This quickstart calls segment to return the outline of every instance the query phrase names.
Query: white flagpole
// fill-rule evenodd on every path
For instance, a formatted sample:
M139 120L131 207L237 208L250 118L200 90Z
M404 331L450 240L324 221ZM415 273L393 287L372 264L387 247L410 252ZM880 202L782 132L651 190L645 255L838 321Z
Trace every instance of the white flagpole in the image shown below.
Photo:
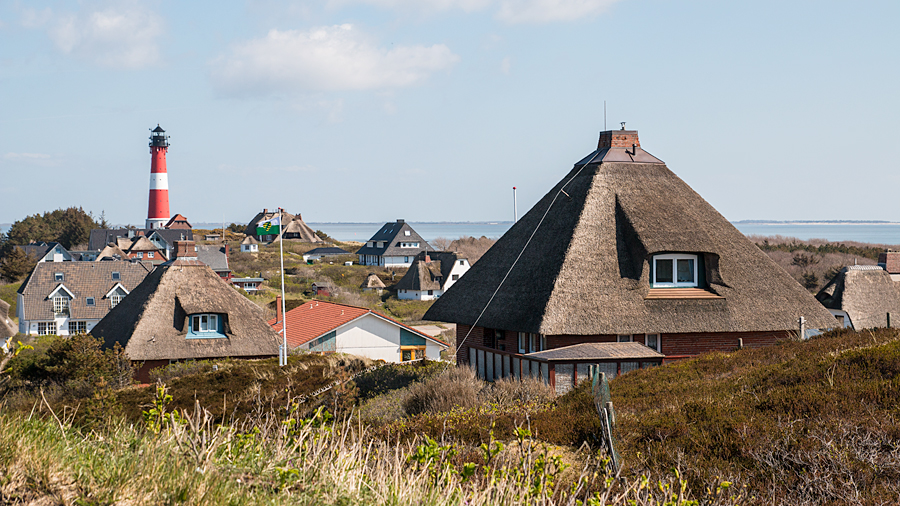
M284 274L283 245L283 224L282 209L278 207L279 215L279 237L280 251L281 273L281 290L282 318L283 350L283 361L282 366L287 366L288 348L286 337L286 324Z

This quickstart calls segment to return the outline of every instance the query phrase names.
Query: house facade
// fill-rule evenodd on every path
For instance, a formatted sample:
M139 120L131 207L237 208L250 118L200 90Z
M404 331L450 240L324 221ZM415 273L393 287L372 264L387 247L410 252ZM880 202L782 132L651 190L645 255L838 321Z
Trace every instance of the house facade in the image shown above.
M453 252L421 252L415 258L411 266L404 276L396 285L398 299L417 300L433 300L439 297L462 277L470 268L468 260Z
M252 277L244 278L232 277L229 281L233 286L240 288L249 293L258 291L260 285L264 282L264 278L250 278Z
M264 311L225 283L209 266L197 260L194 241L178 241L175 246L175 259L159 266L151 273L118 305L93 328L91 334L102 340L105 349L120 345L128 357L138 368L136 375L139 380L147 382L150 370L177 361L222 358L262 358L275 357L278 353L278 336L266 322Z
M356 253L359 258L360 265L380 266L388 268L395 267L410 267L415 257L421 252L430 252L435 250L401 218L395 222L387 223L367 241L366 245L359 249Z
M115 244L125 251L142 236L146 238L161 253L163 262L173 258L175 241L186 240L193 240L193 232L190 228L158 229L130 229L93 229L89 237L88 250L99 252L104 249L110 244ZM130 241L120 243L126 247L120 246L119 238L126 238ZM154 253L154 259L158 261L160 256Z
M120 303L153 269L148 263L124 261L105 262L47 262L39 263L18 290L16 311L19 322L19 333L36 335L71 335L90 332L93 328L109 311Z
M597 148L580 161L426 312L424 319L457 323L458 363L470 364L470 347L516 357L583 343L640 343L672 360L708 352L768 345L796 333L802 316L809 328L834 328L835 320L819 302L660 161L642 148L636 131L602 131Z
M396 363L426 358L430 360L440 360L441 351L449 348L446 343L403 324L380 313L364 308L322 301L309 301L287 312L286 320L288 345L290 350L327 353L335 352L363 356L373 359ZM282 330L280 299L276 304L276 318L269 320L269 324L276 330Z
M247 236L241 243L240 247L240 251L244 253L258 253L259 249L259 242L252 236Z

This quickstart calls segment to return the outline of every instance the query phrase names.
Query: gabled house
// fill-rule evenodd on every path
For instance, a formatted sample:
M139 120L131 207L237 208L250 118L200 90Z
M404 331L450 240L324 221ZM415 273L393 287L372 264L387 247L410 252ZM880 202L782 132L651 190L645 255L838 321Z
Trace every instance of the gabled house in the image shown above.
M135 260L150 262L156 264L162 263L167 260L164 249L162 250L145 236L136 236L132 238L127 238L123 237L117 238L117 245L120 250L124 251L128 258Z
M227 281L233 278L231 269L229 267L228 260L229 246L227 245L200 245L196 246L197 250L197 259L207 265L223 279Z
M900 288L889 273L879 266L871 265L852 265L844 268L816 294L816 298L836 317L839 327L847 327L859 330L900 325Z
M259 250L259 242L252 236L247 235L241 243L240 248L240 252L253 253L257 253Z
M378 312L365 308L322 301L309 301L287 312L287 340L289 349L323 353L334 352L351 354L394 363L421 359L440 360L441 351L448 349L448 344L403 324ZM280 297L276 304L276 318L269 320L269 324L277 331L282 330Z
M335 286L331 281L327 280L323 280L312 283L311 288L314 295L327 297L333 295L335 291Z
M598 148L577 163L559 182L496 242L476 264L427 311L423 319L457 323L458 363L481 367L481 361L520 361L525 354L590 342L638 342L663 354L667 361L711 351L770 345L799 331L798 319L803 316L809 329L835 327L834 318L817 300L654 156L642 149L637 131L601 131Z
M100 261L121 260L129 258L127 253L126 253L115 243L111 243L95 255L95 261Z
M19 332L26 334L49 335L69 335L88 332L113 308L141 282L152 269L151 265L141 262L116 261L112 262L49 262L39 263L18 290L16 311L19 322Z
M264 278L255 277L241 278L233 277L228 281L234 286L242 289L247 292L255 292L259 290L259 286L264 282Z
M238 358L260 358L273 357L278 354L278 336L266 322L264 311L221 280L215 272L197 259L193 241L178 241L176 245L176 258L159 266L150 274L118 305L93 328L92 335L102 340L104 349L119 344L132 362L139 366L136 378L147 382L149 370L177 361L231 357Z
M321 247L310 250L302 255L305 262L321 260L327 257L345 255L350 255L351 253L341 248L335 247Z
M409 267L416 255L422 252L430 252L435 250L401 218L395 222L387 223L367 241L365 245L356 252L359 258L360 265L369 265L387 267Z
M180 214L177 214L171 218L164 226L165 229L175 229L188 230L192 229L192 226L184 216Z
M432 300L439 297L462 277L470 268L468 260L460 257L455 252L421 252L415 258L411 266L395 287L399 299L422 300Z
M162 253L164 260L170 259L173 253L175 240L193 240L193 231L189 229L169 229L161 228L159 229L93 229L89 237L88 247L89 251L101 251L110 243L117 244L120 237L128 238L133 242L136 237L144 236Z

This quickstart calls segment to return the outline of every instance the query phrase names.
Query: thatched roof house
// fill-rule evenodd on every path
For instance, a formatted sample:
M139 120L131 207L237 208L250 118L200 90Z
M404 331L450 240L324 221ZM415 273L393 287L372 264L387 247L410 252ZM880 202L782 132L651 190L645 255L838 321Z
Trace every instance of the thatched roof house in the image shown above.
M366 291L376 290L380 292L386 287L383 281L374 273L369 273L368 275L360 286L360 288Z
M900 290L890 274L879 266L867 265L855 265L844 268L827 284L815 296L843 325L857 330L880 327L900 326Z
M258 252L259 241L256 240L255 237L247 235L241 243L240 248L241 252L245 252L252 253Z
M415 258L413 263L403 277L394 287L397 291L399 299L431 300L439 297L467 272L469 268L468 260L461 257L455 252L421 252Z
M633 341L648 344L670 358L697 354L704 351L767 344L796 330L799 316L805 317L810 328L833 327L835 321L820 303L657 158L642 149L636 131L602 131L597 149L580 161L451 288L426 312L424 319L458 323L459 362L469 362L468 345L511 351L531 352L583 342ZM477 326L463 344L463 338L477 321Z
M325 241L316 235L314 230L307 225L302 219L300 214L294 215L283 211L281 222L283 227L283 231L282 235L284 239L295 239L303 242L318 243L322 243ZM260 241L269 242L278 240L278 234L273 234L265 235L261 236L257 235L257 224L270 219L278 215L277 210L271 211L267 209L263 209L263 211L254 216L245 230L246 236L251 236Z
M100 251L95 260L96 261L122 260L129 258L127 254L115 243L110 243Z
M103 346L108 349L118 343L132 361L142 363L137 377L145 380L150 369L165 365L174 360L218 358L227 357L254 358L276 356L278 352L277 335L266 322L264 311L234 290L206 265L197 260L193 241L179 241L176 245L176 259L159 266L96 326L91 333L103 340Z

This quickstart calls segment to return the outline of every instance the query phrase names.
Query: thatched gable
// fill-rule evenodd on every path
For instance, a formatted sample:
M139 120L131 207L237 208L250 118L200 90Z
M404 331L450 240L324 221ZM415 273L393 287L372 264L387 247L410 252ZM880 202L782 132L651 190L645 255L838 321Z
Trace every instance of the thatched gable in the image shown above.
M277 334L266 324L264 311L238 293L207 266L198 261L178 259L159 266L90 332L103 340L103 346L108 349L117 343L123 347L128 357L134 361L173 360L233 357L251 357L274 356L278 353ZM224 338L188 338L189 330L188 316L201 313L215 313L224 317Z
M598 149L580 162L510 229L478 262L429 309L424 319L473 325L521 251L521 257L480 319L478 326L553 335L594 335L664 333L776 331L795 329L798 316L804 316L811 328L834 327L833 317L801 286L660 161L640 148L636 132L603 132ZM650 293L650 267L654 253L683 253L698 254L705 283L701 292L719 297L677 298L658 297L662 288ZM617 135L631 136L635 142L616 143Z
M857 330L888 326L888 314L891 313L893 327L900 324L900 290L887 271L878 266L864 265L856 265L843 268L825 287L820 290L816 297L826 308L845 312L850 319L853 328Z
M110 243L104 248L100 252L96 257L95 261L112 260L118 260L127 259L128 255L120 248L114 243Z
M455 252L420 252L415 258L409 269L396 285L396 289L421 291L422 290L442 290L445 282L449 278L450 272L459 258Z

